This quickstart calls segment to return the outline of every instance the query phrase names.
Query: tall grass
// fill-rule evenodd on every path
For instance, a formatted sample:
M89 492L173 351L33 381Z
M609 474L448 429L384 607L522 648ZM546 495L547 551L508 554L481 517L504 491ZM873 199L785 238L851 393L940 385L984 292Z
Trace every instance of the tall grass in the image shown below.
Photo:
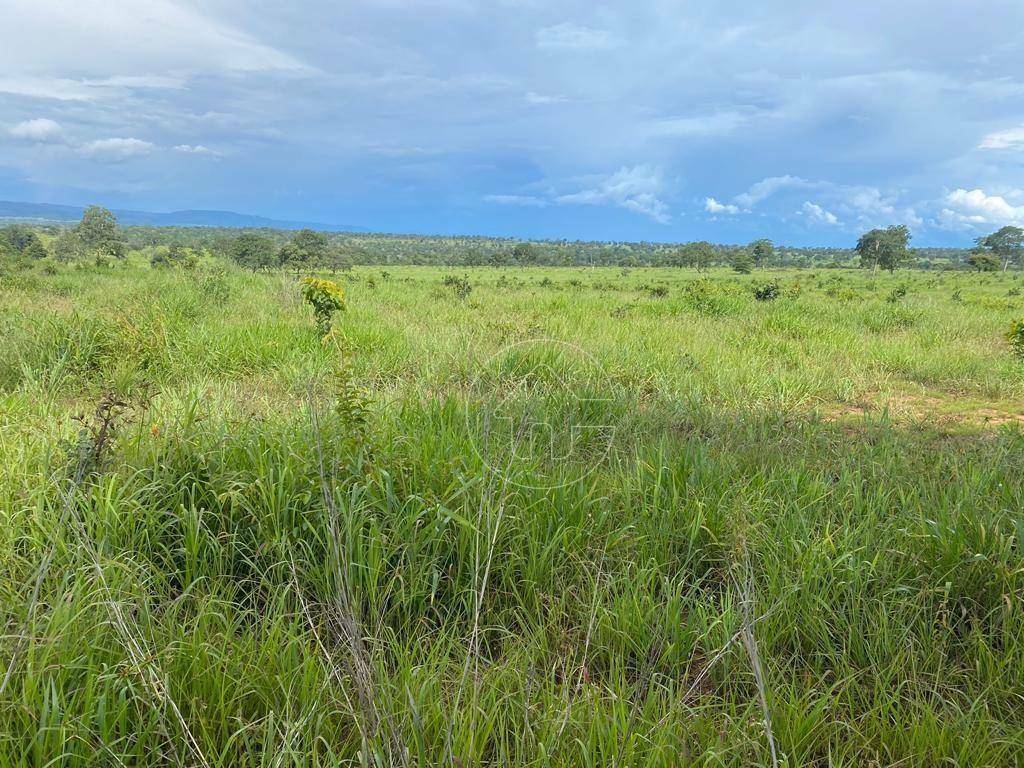
M1018 765L1024 752L1024 572L1024 436L1012 418L1024 402L1024 373L1002 337L1012 318L1024 313L1013 275L862 275L844 271L733 276L663 270L471 270L469 296L457 297L432 269L357 270L332 339L320 340L293 279L276 275L164 272L134 266L15 275L0 282L0 623L0 765L427 766ZM588 413L614 436L586 467L553 461L531 441L496 462L482 432L496 401L509 413L558 423L567 405L538 382L536 360L581 389L594 383L558 347L521 345L540 338L574 345L601 368L600 397L586 398ZM778 278L783 296L757 303L749 287ZM909 285L905 299L887 301L897 283ZM526 428L513 418L512 440Z

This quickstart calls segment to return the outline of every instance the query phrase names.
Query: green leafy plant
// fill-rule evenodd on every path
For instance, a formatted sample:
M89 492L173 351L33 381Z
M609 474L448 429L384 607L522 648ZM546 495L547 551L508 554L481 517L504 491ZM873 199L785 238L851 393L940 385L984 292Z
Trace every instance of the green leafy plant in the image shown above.
M780 296L781 290L778 282L775 281L758 286L754 286L753 293L755 300L763 302L772 301Z
M327 336L330 332L333 312L345 309L345 302L342 288L333 281L311 277L307 277L302 280L303 287L302 292L304 300L312 306L317 325L318 332L323 336Z
M1015 355L1024 361L1024 317L1014 321L1006 335L1007 340L1008 340Z
M444 276L443 283L444 286L452 290L456 297L462 300L466 299L472 291L472 287L467 277L460 277L453 275Z
M907 296L907 285L902 284L892 289L886 300L888 303L895 304Z

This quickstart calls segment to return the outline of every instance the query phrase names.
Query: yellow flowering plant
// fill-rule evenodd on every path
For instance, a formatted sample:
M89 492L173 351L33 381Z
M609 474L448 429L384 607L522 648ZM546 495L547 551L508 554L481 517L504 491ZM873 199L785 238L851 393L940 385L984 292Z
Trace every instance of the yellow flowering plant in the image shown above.
M312 306L318 330L322 336L328 335L331 329L332 314L336 311L345 309L345 302L343 290L337 283L329 280L312 277L307 277L302 280L302 293L304 300Z

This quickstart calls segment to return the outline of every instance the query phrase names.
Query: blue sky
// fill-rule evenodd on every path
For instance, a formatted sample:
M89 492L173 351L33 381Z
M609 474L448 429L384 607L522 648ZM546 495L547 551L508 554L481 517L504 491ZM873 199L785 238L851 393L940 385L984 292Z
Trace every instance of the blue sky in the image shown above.
M384 231L592 239L742 242L765 235L783 243L848 245L866 228L894 223L910 224L917 244L959 245L1005 224L1024 225L1024 2L909 0L723 2L526 0L297 0L287 3L265 0L0 0L5 32L0 54L0 198L156 210L212 207L283 218L353 224Z

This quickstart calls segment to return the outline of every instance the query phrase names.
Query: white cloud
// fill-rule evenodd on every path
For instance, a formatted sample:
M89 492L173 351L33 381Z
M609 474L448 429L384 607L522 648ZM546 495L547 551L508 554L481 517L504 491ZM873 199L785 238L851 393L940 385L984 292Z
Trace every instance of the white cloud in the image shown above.
M924 225L924 221L912 206L899 203L899 195L887 193L871 186L846 185L828 181L805 179L791 174L764 179L754 184L745 192L735 196L731 205L719 202L713 198L705 202L705 210L711 213L748 213L774 196L791 193L778 203L776 210L794 202L792 193L814 191L819 202L804 202L798 214L819 223L840 226L844 220L849 228L881 226L898 222L913 227Z
M303 68L297 60L254 39L248 35L193 8L187 3L170 0L148 0L142 12L134 0L70 3L65 0L5 0L3 8L5 27L18 33L7 35L0 50L0 71L26 77L61 78L73 72L80 78L105 78L131 72L121 83L128 87L146 87L147 73L294 70Z
M49 144L55 144L64 143L65 139L61 125L53 120L46 118L37 118L18 123L10 129L9 133L13 138L34 143Z
M645 165L639 165L632 168L623 167L613 175L599 181L596 186L574 193L557 196L555 202L561 204L602 205L612 205L642 214L660 223L668 223L671 219L667 205L659 198L664 186L661 170Z
M809 181L799 177L788 175L769 177L752 185L747 192L736 196L733 200L741 207L749 209L782 190L789 189L812 189L820 184Z
M991 133L985 136L979 145L979 149L990 150L1024 149L1024 125L1018 127Z
M200 144L192 145L182 144L173 147L174 151L185 154L202 155L216 157L220 157L222 153Z
M644 127L644 133L653 138L670 138L707 136L716 137L732 133L752 120L759 114L754 111L732 110L721 110L702 115L664 118L649 122Z
M84 157L98 161L114 163L145 156L151 153L155 146L149 142L134 138L110 138L92 141L80 146L79 153Z
M951 229L968 229L981 226L1024 225L1024 205L1013 205L1002 195L990 195L980 189L967 190L957 189L947 194L944 200L946 207L941 210L939 216L939 225Z
M536 42L538 47L544 49L589 50L603 50L615 47L617 43L608 30L595 29L568 22L543 28L536 32Z
M816 204L809 201L805 201L801 210L797 212L797 215L806 216L809 221L820 224L826 224L832 226L838 226L840 222L836 215Z
M559 95L553 95L541 94L536 92L530 91L524 97L527 103L533 105L544 105L558 103L563 103L567 101L566 97Z
M512 195L494 194L492 195L487 195L483 198L486 202L498 204L525 207L534 207L543 208L549 205L548 201L539 197L527 195Z
M732 204L722 204L712 197L705 198L705 211L712 214L725 214L734 215L740 213L740 208Z

